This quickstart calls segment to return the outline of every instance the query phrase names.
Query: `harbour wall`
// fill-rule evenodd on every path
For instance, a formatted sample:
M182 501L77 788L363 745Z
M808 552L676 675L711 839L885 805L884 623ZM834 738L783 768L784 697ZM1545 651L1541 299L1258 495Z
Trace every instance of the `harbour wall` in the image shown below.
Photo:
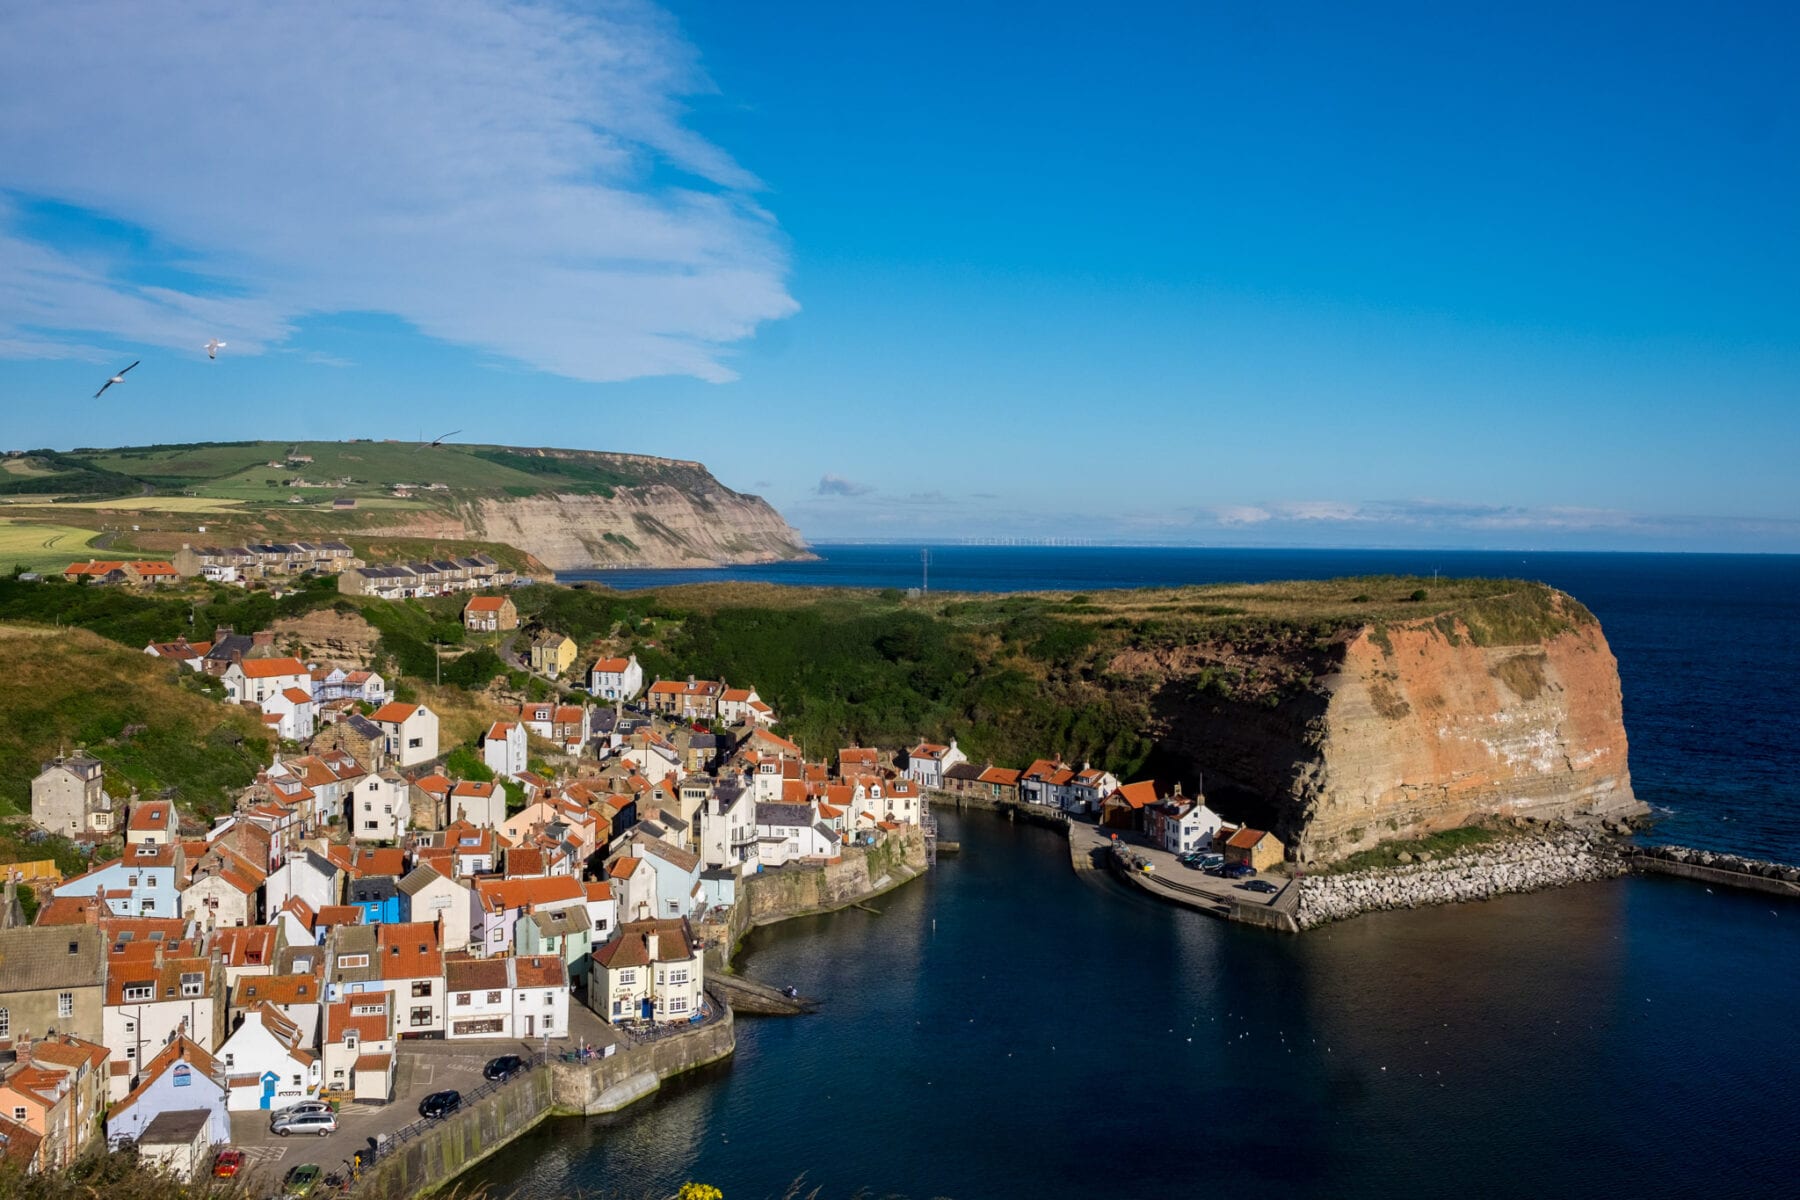
M1719 886L1733 887L1792 898L1800 898L1800 869L1789 865L1697 850L1679 846L1654 846L1635 848L1628 860L1632 869L1642 872L1667 875Z
M437 1190L549 1117L597 1115L617 1111L656 1091L665 1080L729 1056L735 1049L734 1016L726 1006L718 1017L701 1026L670 1034L652 1042L627 1045L611 1056L583 1063L551 1062L531 1070L388 1151L368 1171L354 1195L379 1200L397 1200Z

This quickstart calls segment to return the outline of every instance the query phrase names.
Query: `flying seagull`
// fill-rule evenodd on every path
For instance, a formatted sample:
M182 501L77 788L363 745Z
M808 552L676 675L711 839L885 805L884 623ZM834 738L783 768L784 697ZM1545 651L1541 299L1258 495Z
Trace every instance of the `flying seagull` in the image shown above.
M109 388L115 384L120 384L124 382L124 376L132 369L139 365L139 361L134 362L113 376L94 394L94 398L98 398Z
M217 350L225 347L228 344L215 338L210 340L204 347L208 353L209 359L216 359L216 354Z
M463 431L459 429L442 435L430 442L420 445L418 449L432 448L441 446L447 437L454 436Z

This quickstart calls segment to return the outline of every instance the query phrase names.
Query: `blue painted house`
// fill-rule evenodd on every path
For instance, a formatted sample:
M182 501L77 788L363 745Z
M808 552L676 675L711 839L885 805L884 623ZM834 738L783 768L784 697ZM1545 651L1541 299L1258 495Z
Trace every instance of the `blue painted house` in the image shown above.
M363 912L363 923L369 925L401 923L407 921L405 897L398 887L398 880L391 876L368 876L349 882L347 904L360 908Z
M54 889L54 895L84 898L102 895L116 916L169 918L182 916L180 878L184 873L184 853L179 842L170 844L142 844L127 846L125 856L70 879Z

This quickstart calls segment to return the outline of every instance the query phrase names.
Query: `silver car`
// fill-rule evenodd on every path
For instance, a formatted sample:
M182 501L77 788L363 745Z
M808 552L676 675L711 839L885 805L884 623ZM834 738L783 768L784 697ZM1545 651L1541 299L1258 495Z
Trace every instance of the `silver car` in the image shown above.
M336 1131L338 1124L336 1116L329 1112L294 1112L290 1110L283 1110L273 1115L270 1124L271 1133L285 1137L298 1133L325 1136Z

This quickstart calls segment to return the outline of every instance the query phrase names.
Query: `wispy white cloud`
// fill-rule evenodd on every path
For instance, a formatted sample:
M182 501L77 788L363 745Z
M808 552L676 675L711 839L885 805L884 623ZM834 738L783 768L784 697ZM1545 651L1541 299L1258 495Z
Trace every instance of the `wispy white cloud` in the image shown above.
M293 5L210 1L179 10L114 0L75 0L65 4L0 6L0 184L18 196L52 199L147 230L142 246L75 250L34 240L0 208L0 342L16 352L104 336L182 348L218 334L242 354L281 342L303 314L361 310L396 314L429 335L574 378L602 381L663 373L730 379L729 348L765 321L791 315L784 244L749 172L684 125L683 99L711 86L670 18L634 0L579 10L548 0Z

